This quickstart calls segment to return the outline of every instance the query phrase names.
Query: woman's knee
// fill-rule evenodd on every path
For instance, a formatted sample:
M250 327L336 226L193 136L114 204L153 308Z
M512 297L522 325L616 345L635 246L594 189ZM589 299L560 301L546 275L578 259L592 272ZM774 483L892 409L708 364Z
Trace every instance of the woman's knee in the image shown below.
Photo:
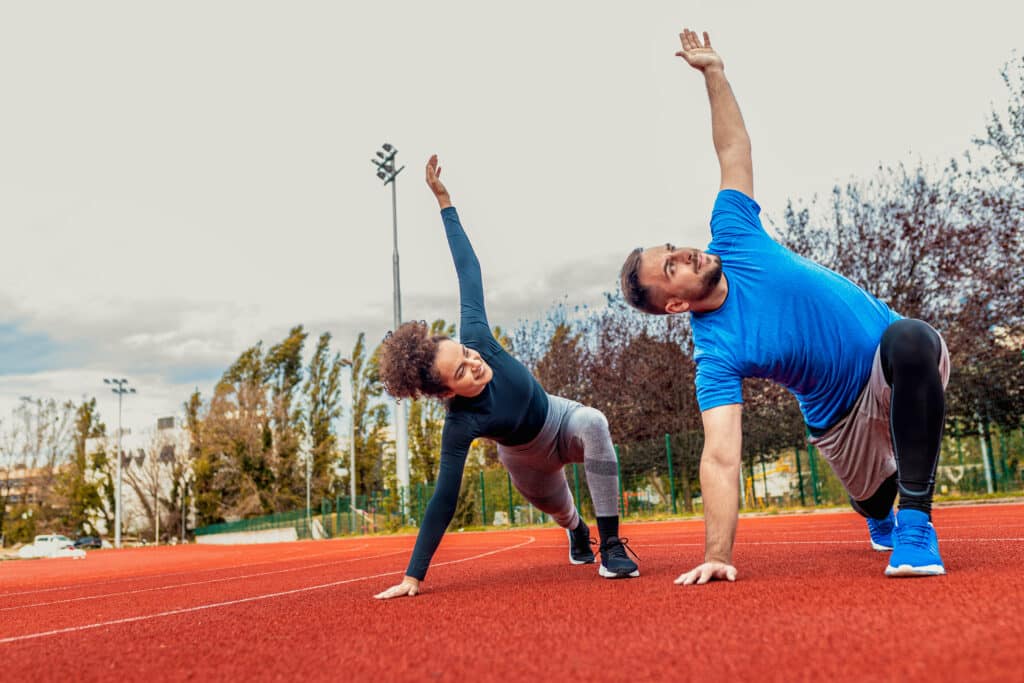
M601 437L608 435L610 439L609 423L603 412L595 408L585 406L578 409L581 431L589 434L594 433Z

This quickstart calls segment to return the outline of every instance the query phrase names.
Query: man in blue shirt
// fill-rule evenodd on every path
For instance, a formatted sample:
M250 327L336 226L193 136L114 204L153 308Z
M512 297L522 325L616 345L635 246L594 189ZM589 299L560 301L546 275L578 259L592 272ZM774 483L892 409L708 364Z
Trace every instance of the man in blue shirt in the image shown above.
M666 245L632 251L622 268L621 285L626 300L637 309L654 314L691 313L696 365L696 388L706 437L700 471L706 526L705 562L675 580L680 584L703 584L714 579L736 580L732 555L738 509L742 428L742 379L749 377L768 378L793 392L815 443L849 493L854 508L867 518L873 549L891 551L886 576L924 576L945 574L931 517L931 505L944 416L944 389L949 373L948 352L940 335L923 321L905 319L847 279L782 247L764 231L754 197L750 140L719 55L712 49L709 37L684 28L679 56L703 74L711 106L713 139L721 170L721 184L711 217L712 241L706 251ZM891 510L898 492L901 500L897 516Z

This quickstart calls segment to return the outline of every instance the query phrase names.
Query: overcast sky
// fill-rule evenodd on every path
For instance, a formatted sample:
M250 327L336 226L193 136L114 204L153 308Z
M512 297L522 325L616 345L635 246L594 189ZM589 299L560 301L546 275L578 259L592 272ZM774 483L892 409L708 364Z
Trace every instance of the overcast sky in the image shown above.
M787 200L827 193L836 182L870 175L880 162L940 162L969 148L989 109L1005 97L998 71L1021 44L1024 4L990 0L966 2L514 2L88 2L20 3L0 2L0 228L4 236L0 274L0 418L22 395L75 399L96 395L108 424L114 421L115 401L102 385L103 376L127 376L140 393L126 405L126 426L144 427L160 415L175 414L194 386L208 395L218 376L243 349L261 339L269 346L300 322L315 336L328 330L344 354L363 330L374 344L392 324L391 196L376 177L369 159L385 140L399 148L398 217L404 319L457 318L456 282L435 205L421 178L427 156L438 152L446 181L482 262L491 323L507 326L541 317L554 302L600 304L629 248L668 241L704 247L718 175L702 78L675 56L681 26L710 31L742 108L754 145L755 194L766 216L780 219Z

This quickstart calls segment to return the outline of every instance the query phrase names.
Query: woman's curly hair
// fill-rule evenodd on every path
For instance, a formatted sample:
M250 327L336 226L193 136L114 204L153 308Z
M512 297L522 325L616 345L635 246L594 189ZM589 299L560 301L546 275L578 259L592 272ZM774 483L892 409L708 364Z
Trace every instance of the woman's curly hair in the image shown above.
M405 398L415 399L421 396L439 396L447 392L448 388L434 369L434 363L439 343L449 338L443 335L431 335L426 321L411 321L403 324L396 330L387 334L382 343L379 353L380 378L389 394L398 399Z

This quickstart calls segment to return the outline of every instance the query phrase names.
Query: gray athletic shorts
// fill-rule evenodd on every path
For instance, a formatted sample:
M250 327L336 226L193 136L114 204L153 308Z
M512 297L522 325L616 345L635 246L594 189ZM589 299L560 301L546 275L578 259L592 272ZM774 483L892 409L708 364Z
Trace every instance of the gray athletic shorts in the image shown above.
M897 471L891 436L890 419L891 389L885 379L881 363L880 347L876 350L869 379L850 412L820 437L810 437L810 443L817 447L854 500L864 500L870 497L886 479ZM950 368L948 348L940 336L942 349L938 365L944 388L948 383Z

